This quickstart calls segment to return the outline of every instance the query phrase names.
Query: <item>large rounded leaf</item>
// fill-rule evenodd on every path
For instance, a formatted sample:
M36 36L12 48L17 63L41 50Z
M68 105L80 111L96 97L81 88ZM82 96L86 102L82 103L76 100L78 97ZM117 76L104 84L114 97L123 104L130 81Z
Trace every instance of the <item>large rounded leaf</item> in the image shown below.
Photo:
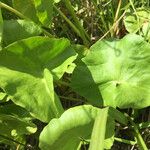
M90 105L84 105L82 106L78 106L65 111L59 119L52 119L49 124L45 127L40 136L40 143L39 145L42 150L76 150L82 138L83 139L89 139L91 136L93 125L96 117L102 110L97 108ZM111 148L111 146L110 142L113 143L113 140L109 140L113 137L114 129L114 121L113 119L108 117L107 125L106 130L105 139L108 139L105 141L107 144L107 141ZM106 148L109 145L105 145ZM111 131L110 128L110 124L111 126Z
M77 66L73 74L72 85L73 89L88 99L90 103L102 105L109 106L124 108L130 108L128 107L137 108L142 108L150 105L150 47L149 43L145 42L143 38L137 35L133 34L129 34L120 40L108 41L107 40L99 41L91 47L91 52L86 57L82 59L83 62Z
M59 117L63 110L58 97L54 92L53 81L53 77L58 79L65 71L65 69L75 58L76 53L70 48L70 44L68 40L64 39L52 39L44 37L33 37L23 40L19 41L9 46L0 52L0 86L7 94L11 96L11 98L16 104L21 106L25 108L32 113L33 116L43 121L48 121L54 117ZM51 71L55 70L57 67L57 71L53 72L53 76L52 75ZM62 71L57 72L59 69L59 65Z

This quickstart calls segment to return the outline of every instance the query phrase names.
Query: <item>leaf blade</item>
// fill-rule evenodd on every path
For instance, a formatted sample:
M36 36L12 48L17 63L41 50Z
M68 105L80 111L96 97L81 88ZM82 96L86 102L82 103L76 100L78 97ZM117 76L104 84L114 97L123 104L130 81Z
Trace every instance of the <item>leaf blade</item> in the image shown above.
M57 72L52 75L51 71L72 57L73 57L72 62L76 54L73 50L67 47L71 47L69 41L65 39L51 39L44 37L30 37L32 38L25 39L14 43L5 48L0 54L0 86L11 98L15 103L27 109L35 117L47 123L51 118L55 117L59 117L63 111L61 104L59 99L54 91L53 82L53 76L57 76ZM69 66L68 62L64 67ZM64 70L61 75L66 71Z

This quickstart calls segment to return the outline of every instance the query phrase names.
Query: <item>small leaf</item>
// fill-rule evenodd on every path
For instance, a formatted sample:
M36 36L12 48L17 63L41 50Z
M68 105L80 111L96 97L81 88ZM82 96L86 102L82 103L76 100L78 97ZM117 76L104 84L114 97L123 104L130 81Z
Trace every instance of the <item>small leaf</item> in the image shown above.
M110 41L104 40L96 42L90 49L91 51L87 56L83 58L81 63L77 65L73 73L72 80L72 86L74 90L83 96L86 97L89 102L95 105L99 105L116 107L125 108L141 108L146 107L150 105L150 74L150 44L145 41L142 37L134 34L129 34L120 40L116 40Z
M0 52L0 86L6 93L6 94L10 96L14 103L21 106L25 108L35 117L45 122L47 122L55 117L59 117L63 111L60 101L58 97L54 91L53 82L53 78L57 78L59 74L53 72L53 77L51 71L56 68L59 70L59 65L62 69L61 65L65 63L64 69L72 62L64 63L72 57L76 56L76 53L70 48L70 44L68 40L64 39L52 39L45 37L32 37L27 39L16 42L10 45L4 49ZM61 75L65 72L65 69L62 70ZM60 76L60 71L59 75Z
M5 46L6 46L16 41L30 37L40 35L42 32L41 28L38 26L33 22L25 20L5 20L4 23L3 40Z

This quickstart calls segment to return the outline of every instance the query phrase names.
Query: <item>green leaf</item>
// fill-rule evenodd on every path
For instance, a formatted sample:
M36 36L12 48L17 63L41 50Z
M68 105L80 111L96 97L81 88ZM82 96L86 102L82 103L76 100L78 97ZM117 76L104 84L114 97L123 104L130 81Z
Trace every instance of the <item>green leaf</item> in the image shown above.
M54 0L54 3L58 3L62 0Z
M52 119L50 122L44 129L41 133L40 137L40 141L39 145L42 150L69 150L73 149L76 150L82 138L83 139L89 139L91 135L93 125L97 114L101 113L102 110L97 108L90 105L81 105L83 106L79 106L72 108L71 108L64 112L60 118L58 119ZM106 139L108 139L112 137L114 132L114 122L112 124L112 120L109 119L108 125L106 128L110 130L106 134ZM108 128L110 128L110 123L111 125L111 129ZM110 131L112 131L113 129L113 132Z
M112 107L109 107L109 114L111 114L112 118L113 118L120 123L124 124L125 125L129 124L128 123L128 119L127 118L123 113Z
M38 26L33 22L25 20L5 20L4 23L3 40L4 45L6 46L16 41L30 37L40 35L42 32L41 28Z
M90 146L89 149L90 150L104 150L104 144L105 136L106 128L108 113L108 109L110 108L105 108L100 112L99 113L96 118L95 121L92 133Z
M150 44L144 41L143 37L133 34L129 34L120 40L116 40L110 41L104 40L96 42L90 49L91 51L87 56L82 59L82 63L78 64L78 65L74 71L72 78L72 86L74 90L83 96L86 97L89 102L93 104L99 105L116 107L125 108L141 108L146 107L150 105L150 75L149 77L150 71Z
M27 111L20 107L13 104L7 104L9 105L1 106L0 107L0 134L8 137L13 139L13 137L16 137L25 134L30 134L35 133L37 129L36 125L31 122L32 117L31 117Z
M33 21L37 23L39 23L39 19L36 14L35 3L34 5L34 0L23 0L25 1L19 0L12 0L13 6L13 7L24 15L29 18Z
M3 100L6 95L6 93L0 92L0 100Z
M17 0L13 0L13 4L14 8L21 12L24 15L29 18L36 23L41 24L47 27L50 27L52 19L53 13L53 0L29 0L23 1Z
M3 20L1 10L0 8L0 51L2 48L2 40L3 28Z
M4 49L0 52L0 86L6 93L6 94L10 96L14 103L21 106L25 108L35 117L45 122L49 121L55 117L59 117L63 111L61 104L58 97L54 91L53 82L53 75L54 78L58 77L57 72L53 73L52 77L51 71L56 68L58 68L72 57L75 58L76 54L72 49L68 40L64 39L56 39L52 38L52 39L45 37L32 37L27 39L16 42L10 45ZM70 64L65 64L64 67L68 66ZM65 72L62 72L61 74L61 75Z
M34 0L34 2L36 10L36 14L38 17L40 22L45 26L50 27L52 19L53 13L52 14L53 10L53 0Z
M124 18L124 22L126 30L130 33L136 33L137 31L141 31L140 33L148 40L150 40L150 31L149 33L150 25L150 9L146 8L139 8L136 10L136 14L135 12L130 12L132 11L127 12L125 17Z

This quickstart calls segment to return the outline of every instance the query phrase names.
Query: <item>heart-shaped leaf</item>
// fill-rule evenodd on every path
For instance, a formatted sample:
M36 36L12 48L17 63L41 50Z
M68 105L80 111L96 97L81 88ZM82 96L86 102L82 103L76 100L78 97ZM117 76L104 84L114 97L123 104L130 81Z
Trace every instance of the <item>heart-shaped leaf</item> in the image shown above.
M10 45L4 49L0 52L0 87L10 96L14 103L21 106L25 108L35 117L43 121L48 121L55 117L59 117L63 111L61 104L58 97L54 92L53 81L53 77L58 79L58 77L62 76L66 69L70 62L72 62L75 58L76 54L70 46L69 40L63 39L52 39L44 37L34 37L16 42ZM59 66L63 70L58 72L54 71L56 67L59 71ZM53 72L53 76L52 75Z
M96 117L102 110L97 108L90 105L81 105L83 106L78 106L65 111L59 119L52 119L49 124L45 127L40 136L40 143L39 145L42 150L69 150L73 149L76 150L78 147L82 139L89 139L91 136L93 125ZM112 140L110 145L110 140L113 136L114 132L114 121L113 119L108 117L107 125L106 128L106 132L105 136L106 142L108 142L110 147L109 148L112 146L113 140ZM105 149L109 145L104 145ZM110 128L110 124L111 126L111 131ZM109 138L109 143L108 141Z
M105 40L99 41L94 44L90 49L91 51L86 57L82 59L82 63L79 64L74 71L72 79L72 85L73 89L83 96L87 98L87 100L91 103L99 105L110 106L124 108L141 108L146 107L150 105L150 72L150 44L144 41L142 37L134 34L130 34L119 40L109 41Z

